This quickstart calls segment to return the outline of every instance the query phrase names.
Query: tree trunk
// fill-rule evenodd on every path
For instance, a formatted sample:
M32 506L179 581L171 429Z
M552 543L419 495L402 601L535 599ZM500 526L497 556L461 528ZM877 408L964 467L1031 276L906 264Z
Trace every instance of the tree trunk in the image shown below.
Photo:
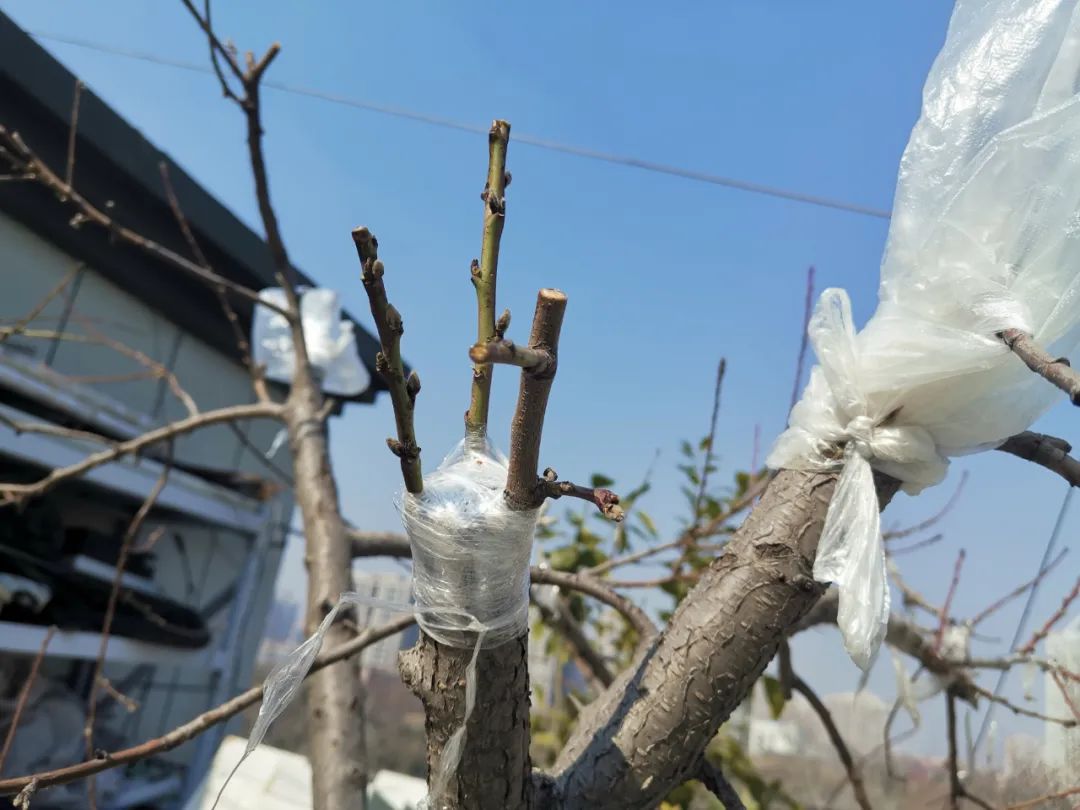
M317 382L308 378L308 384L302 384L298 375L287 403L286 420L293 459L296 499L302 515L306 546L305 562L308 570L306 634L312 634L343 591L351 590L351 548L347 540L329 457L325 422L317 417L322 401ZM362 689L357 659L353 657L313 674L308 681L308 743L313 779L314 810L363 810L366 806L366 761ZM328 631L323 645L329 649L351 640L352 634L338 621Z
M534 807L530 793L529 724L530 696L527 667L528 634L494 648L480 651L477 662L475 706L468 723L460 763L442 791L430 797L432 810L517 810ZM425 706L428 776L429 789L435 790L434 769L451 736L461 725L465 707L465 672L474 650L445 646L423 634L414 648L401 655L400 667L403 680Z
M709 741L746 696L791 628L810 610L825 589L811 578L814 556L837 475L780 471L724 551L678 608L670 624L636 664L618 678L612 687L582 713L577 729L556 763L558 806L567 810L627 810L654 807L670 790L692 776ZM879 476L878 490L883 506L897 490L899 483Z

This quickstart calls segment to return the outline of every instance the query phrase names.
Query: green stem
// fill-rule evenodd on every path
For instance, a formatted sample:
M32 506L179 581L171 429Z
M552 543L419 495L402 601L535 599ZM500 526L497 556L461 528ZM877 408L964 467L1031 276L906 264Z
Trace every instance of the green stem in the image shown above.
M477 297L477 344L484 345L496 338L496 284L500 242L505 220L505 191L507 183L506 158L511 124L505 121L495 120L489 133L489 163L487 180L482 197L484 204L483 234L480 260L473 263L471 274ZM493 368L492 364L474 363L470 405L465 417L467 434L473 438L482 438L486 435Z

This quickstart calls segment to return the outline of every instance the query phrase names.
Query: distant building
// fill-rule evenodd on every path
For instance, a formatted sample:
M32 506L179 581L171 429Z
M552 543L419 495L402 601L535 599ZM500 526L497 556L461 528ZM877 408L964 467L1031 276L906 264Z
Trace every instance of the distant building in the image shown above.
M1066 728L1060 724L1047 722L1045 726L1044 760L1048 769L1062 786L1080 785L1080 727ZM1080 617L1077 617L1072 623L1062 630L1050 633L1046 640L1047 657L1052 661L1073 672L1080 672ZM1045 684L1046 715L1053 717L1067 718L1072 716L1071 700L1072 706L1080 706L1080 685L1071 679L1061 679L1068 693L1068 700L1051 674L1047 672Z
M354 589L358 594L392 604L405 606L411 603L411 577L402 573L369 573L353 572ZM402 636L398 634L385 639L364 650L361 660L362 666L394 674L398 672L397 658L403 642ZM360 628L376 627L399 617L400 613L383 607L359 606L356 610L356 621Z

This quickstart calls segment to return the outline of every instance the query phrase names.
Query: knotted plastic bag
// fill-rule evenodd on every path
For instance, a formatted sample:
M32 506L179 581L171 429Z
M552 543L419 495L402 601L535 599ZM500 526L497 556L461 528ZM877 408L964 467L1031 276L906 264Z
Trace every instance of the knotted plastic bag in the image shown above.
M870 666L884 637L889 610L889 593L872 469L897 478L910 495L942 480L950 457L992 448L1026 428L1054 402L1057 392L1012 355L997 336L1003 329L1021 329L1057 356L1077 349L1080 315L1080 16L1077 0L957 0L945 44L925 85L922 111L901 162L893 215L882 267L878 309L860 332L855 329L846 292L832 288L823 293L808 329L819 363L767 461L772 468L840 471L815 560L814 578L839 585L839 623L849 655L863 670Z
M311 288L302 291L300 299L301 319L309 361L321 376L323 391L338 396L353 396L366 390L370 383L370 376L359 357L352 321L343 320L338 295L333 289ZM290 326L285 317L265 306L256 305L251 340L254 364L265 366L267 379L291 384L295 367L295 354ZM259 293L262 300L282 308L286 306L285 292L279 288L266 288Z

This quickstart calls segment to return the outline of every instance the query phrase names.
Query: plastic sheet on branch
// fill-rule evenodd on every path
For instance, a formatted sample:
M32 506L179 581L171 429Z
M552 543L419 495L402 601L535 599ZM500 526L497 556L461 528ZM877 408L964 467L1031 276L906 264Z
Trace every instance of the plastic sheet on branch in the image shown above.
M869 668L884 637L889 609L889 594L872 468L899 480L909 495L942 481L949 457L992 448L1026 428L1054 402L1059 393L1015 358L996 335L1004 329L1021 329L1058 357L1076 350L1080 317L1080 21L1080 0L957 0L944 48L934 63L924 90L923 109L901 161L893 216L882 266L877 310L862 330L856 332L846 292L834 288L824 291L808 329L818 360L802 398L768 458L769 467L841 472L826 519L813 572L816 580L839 585L839 623L847 650L859 667Z
M300 292L301 320L309 361L320 375L323 392L337 396L354 396L366 390L370 383L370 375L360 360L352 322L343 319L338 295L333 289L309 288ZM292 383L295 367L295 353L291 329L284 315L256 304L251 339L253 362L257 365L265 365L267 379L286 384ZM280 288L267 288L258 293L261 299L282 308L287 306L285 291Z
M414 605L401 604L349 592L341 594L316 631L271 672L264 683L264 696L244 753L219 792L218 800L241 763L261 742L272 724L296 697L321 648L326 634L341 609L351 606L366 606L399 613L413 613L425 633L445 645L473 650L465 672L465 703L463 721L450 737L431 773L429 800L423 810L437 810L430 797L442 795L457 769L464 749L467 724L475 707L479 650L500 645L527 632L529 596L529 566L538 510L516 511L507 508L504 493L507 477L507 459L487 441L462 441L424 481L424 492L416 496L406 493L402 505L403 518L412 549Z
M418 495L406 494L402 507L403 519L412 550L414 595L418 622L427 635L444 644L458 647L471 646L470 634L463 632L462 616L470 616L487 628L484 647L495 647L527 632L529 599L529 563L539 510L514 511L509 508L504 494L507 478L507 460L486 439L482 441L465 440L458 444L435 471L424 478L424 491Z

